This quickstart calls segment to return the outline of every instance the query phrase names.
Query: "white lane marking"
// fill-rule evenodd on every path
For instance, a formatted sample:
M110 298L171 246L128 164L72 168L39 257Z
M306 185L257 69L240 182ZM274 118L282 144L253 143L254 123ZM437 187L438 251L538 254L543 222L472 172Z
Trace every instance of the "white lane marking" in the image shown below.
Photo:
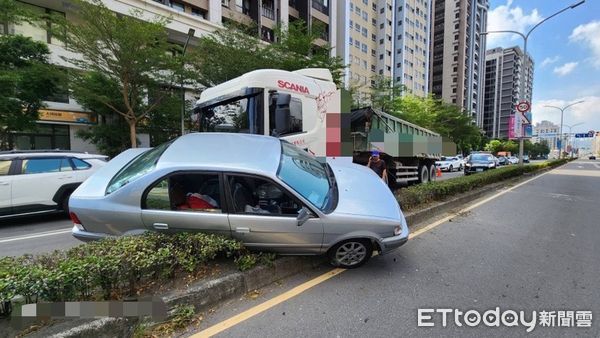
M21 236L10 237L5 239L0 239L0 243L4 243L22 240L37 238L61 234L70 233L72 228L57 230L50 231L37 233L29 235Z

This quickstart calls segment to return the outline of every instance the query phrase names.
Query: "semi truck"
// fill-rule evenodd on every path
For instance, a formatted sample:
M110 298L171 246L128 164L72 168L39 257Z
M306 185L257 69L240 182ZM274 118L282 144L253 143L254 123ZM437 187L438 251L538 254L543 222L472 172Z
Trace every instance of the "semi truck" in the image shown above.
M415 182L426 182L435 179L435 161L440 158L442 150L442 138L436 133L371 108L352 110L350 93L337 88L328 69L312 68L293 71L266 69L253 71L203 91L193 110L192 119L196 132L226 132L258 134L279 137L302 148L324 161L350 161L361 164L366 164L372 150L378 150L388 166L388 182L399 184ZM256 156L260 156L259 148Z

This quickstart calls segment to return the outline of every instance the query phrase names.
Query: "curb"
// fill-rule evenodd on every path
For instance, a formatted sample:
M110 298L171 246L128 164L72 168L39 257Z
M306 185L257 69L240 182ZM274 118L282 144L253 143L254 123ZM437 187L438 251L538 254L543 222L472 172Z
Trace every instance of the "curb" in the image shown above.
M194 305L196 312L204 311L220 303L245 294L301 272L316 268L324 263L325 259L319 256L287 256L275 260L271 266L259 266L244 272L234 272L212 280L203 281L193 284L184 290L171 291L160 296L169 310L178 305ZM78 337L127 337L132 336L136 326L139 322L139 318L125 318L108 317L99 319L81 319L64 321L44 328L25 336L30 337L53 337L57 338Z
M193 305L198 313L220 303L245 294L301 272L316 268L327 261L323 256L287 256L275 260L271 266L258 266L246 272L234 272L213 280L203 281L193 284L184 290L172 291L160 296L170 310L177 305ZM109 317L98 319L65 321L32 333L26 337L102 337L124 337L132 335L139 318L121 318ZM527 173L514 178L494 183L462 194L449 200L438 202L421 210L405 213L405 217L410 228L425 221L457 208L501 187L518 182L562 166L548 168L532 173Z

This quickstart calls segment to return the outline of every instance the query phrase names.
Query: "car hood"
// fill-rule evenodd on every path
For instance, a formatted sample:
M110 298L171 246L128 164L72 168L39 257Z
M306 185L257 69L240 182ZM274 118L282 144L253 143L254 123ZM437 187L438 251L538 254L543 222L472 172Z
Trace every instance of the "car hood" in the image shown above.
M134 158L140 154L148 150L150 148L136 148L127 150L117 156L93 174L87 179L75 190L71 196L77 198L87 198L104 196L107 187L110 180L115 176L117 172Z
M381 178L376 175L372 170L366 167L351 163L332 162L328 162L333 170L336 180L338 188L338 204L332 214L359 215L364 216L384 218L396 220L402 220L402 215L398 203L391 191Z

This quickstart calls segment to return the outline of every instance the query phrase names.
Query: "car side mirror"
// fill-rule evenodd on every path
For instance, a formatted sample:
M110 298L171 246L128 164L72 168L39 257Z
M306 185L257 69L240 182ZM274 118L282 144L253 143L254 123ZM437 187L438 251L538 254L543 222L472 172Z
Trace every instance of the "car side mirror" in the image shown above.
M312 213L305 207L301 207L303 208L299 211L297 218L297 222L298 220L297 226L301 226L312 217Z

